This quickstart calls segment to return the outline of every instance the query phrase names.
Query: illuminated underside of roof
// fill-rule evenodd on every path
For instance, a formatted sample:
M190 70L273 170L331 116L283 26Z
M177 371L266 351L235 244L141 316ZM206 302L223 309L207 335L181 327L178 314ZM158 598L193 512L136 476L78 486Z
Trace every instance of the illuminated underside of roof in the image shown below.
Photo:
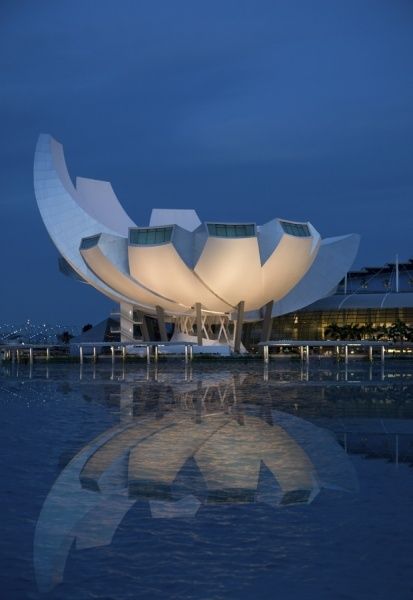
M298 309L331 292L351 266L358 248L359 237L355 234L322 240L312 224L276 218L262 225L246 223L201 222L194 210L154 209L149 226L137 226L125 212L108 182L79 178L73 184L67 171L62 146L49 135L40 135L36 149L34 169L35 192L42 219L61 257L65 272L74 274L117 302L130 304L152 314L160 307L170 316L191 315L197 303L205 313L231 314L242 301L246 312L253 314L270 302L274 302L274 314Z

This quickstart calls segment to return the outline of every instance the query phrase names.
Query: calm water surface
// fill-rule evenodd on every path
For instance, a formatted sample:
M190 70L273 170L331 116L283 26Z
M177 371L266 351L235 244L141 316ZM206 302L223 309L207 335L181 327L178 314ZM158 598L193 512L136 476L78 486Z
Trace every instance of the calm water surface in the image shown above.
M272 360L266 370L260 362L194 362L191 369L178 359L149 366L140 364L54 365L0 365L1 449L0 512L3 523L0 544L1 597L7 599L242 599L413 599L413 363L388 361L383 369L380 363L350 361L348 366L314 358L308 368L295 360Z

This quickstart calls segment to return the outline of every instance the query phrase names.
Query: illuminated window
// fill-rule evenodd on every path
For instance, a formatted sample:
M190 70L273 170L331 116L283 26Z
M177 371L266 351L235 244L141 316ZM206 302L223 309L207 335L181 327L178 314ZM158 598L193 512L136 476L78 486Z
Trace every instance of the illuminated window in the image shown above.
M81 240L80 249L89 249L97 245L99 241L100 237L100 233L96 235L84 238Z
M306 224L288 222L284 221L279 221L283 229L287 234L299 237L310 237L311 235L309 228Z
M254 224L229 224L211 223L207 224L209 235L216 237L234 238L253 237L256 235L255 226Z
M129 230L129 243L136 245L155 245L170 242L172 233L173 226L168 227L150 228L138 228Z

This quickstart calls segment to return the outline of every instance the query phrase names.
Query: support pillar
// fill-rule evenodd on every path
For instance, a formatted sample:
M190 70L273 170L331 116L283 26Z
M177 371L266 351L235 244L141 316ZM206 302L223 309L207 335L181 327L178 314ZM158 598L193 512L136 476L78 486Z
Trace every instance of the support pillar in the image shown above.
M269 347L268 345L264 345L263 350L264 363L267 364L268 364L269 360Z
M309 355L310 357L309 349L309 345L307 345L306 348L306 361L308 364L309 360Z
M304 359L304 348L301 344L300 349L300 360L303 361Z
M261 342L269 341L271 335L272 325L272 313L274 301L272 300L266 304L264 308L264 316L262 328L261 338Z
M158 345L155 345L154 348L154 358L155 362L158 362Z
M83 347L81 346L79 346L79 356L80 364L83 364Z
M97 359L97 355L96 346L94 346L93 349L93 362L96 363Z
M114 346L111 346L111 355L112 363L114 363L115 359L115 350Z
M189 347L189 358L191 362L193 359L193 347L191 344Z
M33 349L31 346L29 349L29 358L30 364L33 364Z
M245 302L240 300L237 307L237 313L236 326L234 340L234 352L240 353L241 342L242 328L244 316L244 310Z
M369 361L372 362L373 360L373 347L371 346L369 346Z
M161 306L157 305L156 308L158 323L161 340L162 342L166 342L168 341L166 328L165 321L165 314L164 310Z
M149 366L150 362L150 346L148 345L146 347L146 351L147 363Z
M348 346L346 343L345 348L345 362L347 365L348 361Z
M50 359L50 349L48 346L46 349L46 360L49 361Z
M202 330L202 318L201 307L201 303L197 302L195 305L196 317L197 340L198 345L202 346L203 341Z
M384 363L385 357L385 348L383 344L381 347L381 359L382 363Z
M122 346L122 360L125 361L126 357L126 347L124 346Z
M122 342L133 342L133 305L128 303L123 303L123 301L120 305L120 318L119 316L120 340Z
M138 323L141 329L142 336L144 341L150 341L149 332L145 316L142 311L138 311Z
M185 345L185 363L188 363L188 347L189 346Z

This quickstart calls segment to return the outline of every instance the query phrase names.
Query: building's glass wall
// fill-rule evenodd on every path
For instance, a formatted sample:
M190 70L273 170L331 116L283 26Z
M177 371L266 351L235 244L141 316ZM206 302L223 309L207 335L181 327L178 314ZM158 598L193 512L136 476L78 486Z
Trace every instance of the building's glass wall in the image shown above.
M100 234L92 236L86 237L81 240L80 249L86 250L95 246L98 244L100 238Z
M296 223L284 221L280 221L281 226L287 234L292 235L299 237L307 237L311 236L309 228L306 224Z
M304 340L320 340L325 339L325 329L334 323L340 326L356 325L360 327L372 326L377 328L382 327L388 328L398 321L402 321L413 328L413 308L395 308L393 309L357 309L334 311L304 311L285 315L273 319L272 328L270 339L275 340L291 339ZM244 326L243 343L249 348L256 346L261 340L262 321L255 323L249 323Z
M216 237L234 238L241 237L253 237L256 235L255 228L255 224L229 224L209 223L207 224L209 235Z
M172 234L173 226L167 226L169 227L149 228L133 228L129 230L129 243L136 245L149 245L165 243L170 242Z

